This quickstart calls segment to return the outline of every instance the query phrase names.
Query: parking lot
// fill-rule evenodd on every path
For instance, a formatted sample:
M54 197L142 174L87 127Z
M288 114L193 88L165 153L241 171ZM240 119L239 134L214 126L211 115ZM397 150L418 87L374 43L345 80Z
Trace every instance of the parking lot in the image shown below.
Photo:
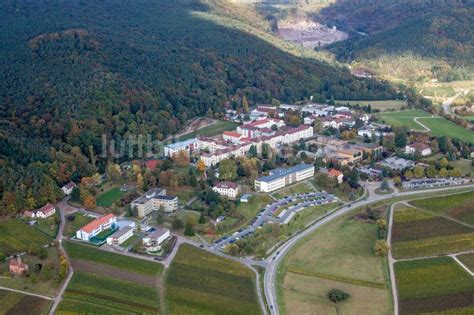
M334 196L325 192L313 192L311 193L306 193L289 196L280 199L260 210L258 214L247 227L243 228L229 236L224 236L223 238L216 240L211 247L212 249L221 248L238 240L252 235L256 230L260 228L265 224L269 222L277 224L287 224L297 212L309 207L316 206L332 202L336 202L338 199ZM284 209L275 216L279 209L284 208Z
M469 181L468 179L452 178L438 178L436 179L420 179L403 182L403 188L407 190L413 189L417 189L437 187L453 186L468 183Z

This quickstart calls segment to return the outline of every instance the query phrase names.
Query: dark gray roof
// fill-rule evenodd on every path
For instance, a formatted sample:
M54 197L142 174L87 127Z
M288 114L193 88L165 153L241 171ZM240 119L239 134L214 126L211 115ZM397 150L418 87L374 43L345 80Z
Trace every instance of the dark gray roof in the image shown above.
M271 175L260 177L256 181L270 182L285 176L298 172L308 169L313 168L315 167L311 164L307 164L303 163L286 169L280 168L276 169L271 172Z

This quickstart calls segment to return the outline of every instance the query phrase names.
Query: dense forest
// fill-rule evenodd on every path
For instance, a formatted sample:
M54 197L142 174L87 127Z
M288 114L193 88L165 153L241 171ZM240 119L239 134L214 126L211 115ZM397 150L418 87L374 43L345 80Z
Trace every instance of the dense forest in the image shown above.
M191 118L203 115L211 109L215 115L219 115L227 102L240 103L244 95L250 103L269 102L273 99L288 102L298 101L313 95L316 100L334 99L383 99L396 97L396 91L387 84L371 80L361 80L351 77L347 69L334 67L319 61L295 57L250 34L214 23L198 15L212 9L197 1L148 0L140 1L100 1L6 0L2 2L0 34L0 163L0 206L22 209L35 207L60 198L59 186L72 179L76 180L104 170L107 161L99 156L103 133L113 139L120 139L132 134L151 134L153 139L160 139L174 133Z
M394 54L411 53L423 57L429 57L444 60L455 68L474 67L474 6L474 2L470 0L415 0L411 1L401 0L362 0L358 1L346 0L339 0L319 11L319 17L330 24L351 32L352 36L349 40L335 44L330 48L340 60L347 61L362 59L371 59L383 54ZM459 79L465 79L461 76L469 75L468 71L458 71Z

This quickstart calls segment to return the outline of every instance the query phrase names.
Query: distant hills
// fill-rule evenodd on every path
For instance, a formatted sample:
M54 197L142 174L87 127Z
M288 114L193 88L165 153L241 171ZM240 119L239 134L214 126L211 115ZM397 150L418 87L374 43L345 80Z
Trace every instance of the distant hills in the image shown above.
M352 35L349 40L332 45L331 49L340 60L347 61L366 59L373 59L385 54L406 54L445 61L454 68L474 67L474 2L467 0L462 1L454 0L447 1L415 0L411 1L399 0L339 0L320 11L318 16L331 25L335 25L344 30L351 31ZM464 79L460 77L456 79Z

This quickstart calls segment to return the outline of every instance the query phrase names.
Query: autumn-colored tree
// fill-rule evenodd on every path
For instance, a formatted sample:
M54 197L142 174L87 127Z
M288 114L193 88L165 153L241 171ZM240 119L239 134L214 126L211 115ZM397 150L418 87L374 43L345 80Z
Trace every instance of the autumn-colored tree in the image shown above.
M139 174L137 174L136 182L138 189L143 189L144 183L143 176L140 172Z
M204 161L200 159L201 160L198 160L196 165L197 171L201 174L203 174L205 172L206 168L205 162Z
M242 99L242 105L244 113L246 113L246 114L250 112L249 108L249 104L246 96L243 96Z
M96 199L92 196L91 195L87 197L86 198L84 201L84 206L88 209L94 209L96 206Z
M379 256L384 257L388 254L389 248L389 247L386 241L384 240L377 240L374 246L374 251L376 256Z
M448 173L446 169L447 168L441 168L438 173L439 176L442 177L447 177Z
M176 165L184 167L185 166L189 165L190 159L189 154L188 152L184 150L180 150L178 153L173 155L173 160L176 164Z

